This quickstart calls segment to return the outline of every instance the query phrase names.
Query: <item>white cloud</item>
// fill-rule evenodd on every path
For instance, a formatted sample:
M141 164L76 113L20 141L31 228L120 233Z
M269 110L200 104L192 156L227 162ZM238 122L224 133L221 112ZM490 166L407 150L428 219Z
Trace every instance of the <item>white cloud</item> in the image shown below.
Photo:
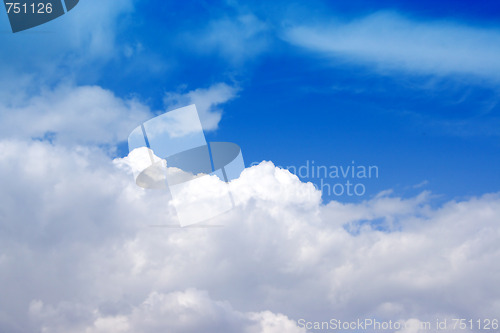
M143 302L129 310L127 315L104 315L97 309L88 312L92 322L89 326L82 326L76 329L74 323L66 322L60 317L68 314L73 308L68 309L67 305L61 305L56 308L46 306L39 300L30 303L30 315L31 319L45 324L43 332L52 333L64 333L70 330L76 333L129 333L142 332L146 333L167 332L183 332L187 333L208 332L276 333L288 332L293 333L305 333L306 331L297 327L296 323L282 314L275 314L268 311L256 313L242 313L234 310L228 302L215 301L210 298L207 292L193 289L165 294L154 292L149 295Z
M148 225L177 224L168 194L161 191L147 191L135 186L132 174L119 167L120 159L113 163L101 150L86 148L66 148L41 142L4 141L0 142L0 174L4 175L0 192L0 283L2 290L0 301L0 329L5 333L30 332L193 332L302 332L294 322L299 319L327 321L331 319L374 318L409 321L452 317L487 318L500 314L500 292L497 287L500 276L500 255L499 236L500 194L491 194L459 202L452 201L431 209L432 197L426 194L406 200L385 194L357 204L330 203L324 206L312 184L301 183L297 177L266 162L246 170L230 185L236 204L235 209L212 220L213 224L226 224L225 228L152 228ZM361 220L391 219L401 227L395 232L377 232L367 224L353 235L344 228Z
M176 109L191 104L195 104L204 130L213 130L217 129L222 115L222 111L219 107L220 105L225 103L236 97L239 89L224 83L217 83L205 89L200 88L184 93L178 93L170 92L165 95L164 102L167 109Z
M298 25L285 32L285 39L291 43L334 59L349 63L359 63L369 65L381 70L400 70L420 74L442 75L455 74L472 75L486 79L499 81L500 60L498 56L500 49L500 29L496 27L489 28L475 27L450 21L421 21L409 19L394 13L386 12L380 12L375 14L348 22L338 22L330 24L324 24Z
M106 144L111 145L121 141L126 141L131 131L140 124L154 117L152 110L136 98L122 98L117 96L111 91L98 86L77 86L70 83L62 83L53 88L43 86L34 89L32 82L20 85L16 85L0 92L0 138L13 138L24 139L29 138L48 139L59 144L69 145L76 144L88 144L93 145ZM192 104L196 105L204 130L212 130L217 129L222 113L221 105L237 97L238 88L222 83L217 83L206 89L197 89L184 93L167 93L164 98L165 108L169 110ZM176 130L181 134L188 130L192 132L192 122L179 118Z
M134 99L124 100L116 96L110 91L97 86L76 86L62 84L53 89L42 89L38 92L28 97L28 90L22 90L2 100L0 104L0 135L4 138L43 138L51 135L55 141L61 144L113 144L117 142L126 140L131 130L138 124L153 116L148 107Z

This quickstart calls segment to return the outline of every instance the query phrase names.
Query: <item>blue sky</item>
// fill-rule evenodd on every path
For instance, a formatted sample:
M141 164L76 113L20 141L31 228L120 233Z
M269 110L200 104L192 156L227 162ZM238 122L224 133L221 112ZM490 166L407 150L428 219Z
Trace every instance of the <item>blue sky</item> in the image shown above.
M131 63L126 59L108 65L106 69L119 75L102 75L98 83L124 94L137 94L153 103L160 103L165 90L190 89L209 86L215 82L225 82L239 86L238 96L224 105L224 113L218 130L208 134L209 139L237 142L243 147L247 163L270 159L278 165L302 165L308 160L324 165L347 165L352 162L380 166L380 178L367 186L369 195L391 188L401 195L412 193L412 186L428 181L425 188L448 199L496 191L500 185L498 79L497 72L482 71L479 65L495 45L488 44L488 38L498 42L500 6L495 2L429 2L369 1L307 2L284 2L239 4L235 2L170 3L147 1L139 4L129 19L134 23L118 37L137 42L154 55L152 60L141 59L136 66L161 67L156 73L153 68L126 72ZM400 48L413 46L406 55L387 55L387 59L379 59L377 52L377 34L357 37L360 43L375 43L373 51L367 46L366 55L362 57L354 50L326 52L289 41L288 30L303 26L318 26L318 30L338 29L347 34L371 24L359 22L373 15L378 16L371 25L399 41L400 36L392 36L392 28L401 23L408 33ZM476 43L460 40L462 32L481 35L486 41ZM432 31L436 34L417 38L419 29ZM431 54L441 40L444 44L441 53ZM453 59L455 52L466 53L463 58ZM446 68L447 56L453 64ZM226 38L234 33L235 41ZM404 63L406 57L413 65Z
M216 83L225 83L238 90L235 96L221 106L222 116L219 127L207 133L209 140L237 141L242 147L247 164L266 159L282 166L301 166L309 160L322 165L378 165L380 172L379 179L367 182L367 194L372 196L383 190L392 189L402 196L414 194L413 186L426 182L423 188L447 199L473 196L498 190L500 158L498 89L500 61L495 58L500 50L499 4L494 1L475 2L387 1L362 1L256 2L221 1L187 2L144 1L134 3L123 1L113 25L100 27L114 32L112 37L104 35L85 60L77 59L78 45L73 52L61 52L71 39L61 41L57 30L72 19L70 15L17 36L2 35L12 42L10 52L3 51L1 55L22 72L41 72L45 85L56 86L67 79L77 85L98 85L121 98L136 98L159 113L169 109L164 101L166 92L186 93L196 89L207 89ZM53 69L44 61L25 61L32 56L23 50L20 40L55 46L42 54L42 59L59 58L59 66ZM121 137L118 155L126 155L125 137ZM94 15L95 8L81 4L90 15ZM340 201L360 199L341 196Z

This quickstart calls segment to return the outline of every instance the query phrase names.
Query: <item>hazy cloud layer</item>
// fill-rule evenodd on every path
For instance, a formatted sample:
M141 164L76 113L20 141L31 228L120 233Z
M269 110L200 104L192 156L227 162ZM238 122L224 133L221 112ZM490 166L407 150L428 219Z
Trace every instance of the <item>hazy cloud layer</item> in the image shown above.
M117 35L120 31L119 27L126 16L134 10L134 0L88 0L79 2L78 7L57 19L28 31L14 34L8 33L2 34L2 41L4 52L0 53L0 69L3 75L1 80L11 81L16 80L22 75L31 75L38 81L51 80L69 76L74 76L83 68L87 69L87 74L96 75L95 70L99 65L119 55L124 47L117 42ZM0 15L0 23L5 30L10 29L6 15ZM89 68L92 73L88 72Z

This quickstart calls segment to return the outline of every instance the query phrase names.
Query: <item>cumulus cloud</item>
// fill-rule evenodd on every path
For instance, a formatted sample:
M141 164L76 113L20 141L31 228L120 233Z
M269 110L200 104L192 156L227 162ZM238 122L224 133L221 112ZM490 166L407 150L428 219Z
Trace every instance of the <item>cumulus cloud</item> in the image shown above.
M500 31L498 27L482 28L444 20L438 21L423 21L407 18L393 12L381 12L347 22L340 22L325 24L298 25L286 31L285 39L295 45L344 62L366 64L382 70L399 70L417 74L446 75L452 74L471 75L490 80L498 81L500 78L497 74L500 68L500 61L497 55L500 51Z
M306 332L297 322L301 318L309 321L337 319L373 318L415 322L455 317L486 318L500 314L500 292L497 287L500 274L499 222L500 194L490 194L462 201L451 201L433 209L432 196L425 193L415 198L403 199L387 193L357 204L321 203L321 196L310 183L303 183L295 176L267 161L247 169L230 184L236 208L212 221L226 226L217 229L150 227L177 223L168 192L141 189L134 184L132 173L121 160L113 161L97 148L68 148L43 142L4 141L0 143L0 174L5 175L0 192L0 281L3 291L0 300L0 328L2 332L195 332ZM382 233L368 222L376 219L389 219L399 227ZM356 233L351 232L348 226L367 220Z
M148 107L135 99L122 99L116 96L110 91L97 86L77 86L62 84L53 89L43 89L39 92L28 95L28 89L18 91L2 100L0 104L0 135L4 138L31 138L48 139L63 144L113 144L117 142L126 140L130 131L138 124L152 116Z
M58 144L69 145L75 144L106 145L112 145L126 140L131 131L140 124L154 117L155 113L145 104L136 98L124 98L117 96L111 91L96 85L90 86L80 86L69 83L61 83L53 88L48 87L34 88L31 82L23 85L16 85L15 89L7 89L0 93L0 138L36 139L47 140ZM167 93L164 99L165 109L170 110L190 104L195 104L204 130L212 130L217 129L222 113L221 105L236 97L239 89L224 83L217 83L205 89L200 88L183 93ZM176 131L181 132L192 129L192 121L188 119L178 119Z
M231 86L225 83L218 83L206 88L199 88L186 93L170 92L165 95L164 102L167 109L174 109L182 107L186 105L195 104L204 130L213 130L217 129L222 115L222 111L219 106L227 102L236 97L239 90L237 87Z

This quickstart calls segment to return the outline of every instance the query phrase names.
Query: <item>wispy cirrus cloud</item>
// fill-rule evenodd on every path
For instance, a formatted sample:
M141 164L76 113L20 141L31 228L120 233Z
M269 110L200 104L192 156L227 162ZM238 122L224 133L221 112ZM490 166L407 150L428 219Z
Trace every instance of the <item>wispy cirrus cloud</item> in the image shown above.
M226 59L233 64L240 64L245 61L256 57L269 49L270 45L272 31L270 25L253 14L246 13L235 17L226 17L212 20L201 31L195 32L190 32L182 36L184 44L187 38L191 49L201 54L216 54Z
M379 12L372 15L347 22L336 22L320 24L298 25L285 31L284 39L294 45L343 62L368 65L380 70L395 70L424 75L445 75L456 74L477 76L477 78L500 81L500 27L477 27L446 20L430 21L411 19L394 12Z

